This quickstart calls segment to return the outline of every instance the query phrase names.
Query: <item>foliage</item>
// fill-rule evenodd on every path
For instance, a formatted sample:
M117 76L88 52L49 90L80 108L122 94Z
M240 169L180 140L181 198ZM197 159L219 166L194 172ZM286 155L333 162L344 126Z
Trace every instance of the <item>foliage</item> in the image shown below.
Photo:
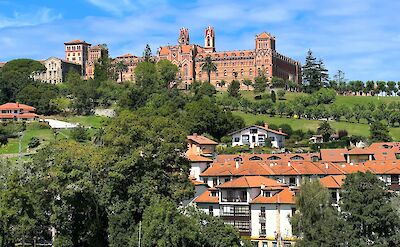
M341 207L343 216L349 229L346 239L349 246L398 246L400 243L399 226L399 216L392 206L391 199L392 195L386 188L383 182L378 179L375 175L369 172L365 173L358 172L348 175L343 186L342 199L342 203Z
M335 133L335 132L332 128L328 122L329 121L323 121L319 126L317 130L317 134L318 134L322 135L324 143L330 140L331 135Z
M286 91L281 89L282 90L278 90L277 93L278 99L282 100L282 98L283 100L286 93Z
M17 96L18 101L36 108L38 114L50 115L51 114L58 113L58 111L51 102L59 96L59 92L56 86L52 84L48 84L40 82L33 82L22 89Z
M240 92L239 94L240 86L240 82L236 80L233 80L228 87L228 90L227 91L230 96L235 97L240 97Z
M175 80L176 75L178 72L178 67L170 62L169 60L160 60L156 65L157 71L159 75L159 77L162 82L163 87L167 88L171 87L171 83Z
M216 65L212 62L212 60L210 56L207 56L205 59L204 63L201 66L201 70L207 73L208 79L208 83L212 82L211 81L211 72L213 72L217 70L217 69Z
M296 198L296 212L290 220L295 234L301 237L295 246L340 246L340 241L343 241L341 229L343 228L343 223L337 216L336 210L331 205L331 199L327 189L322 186L318 180L304 180L300 187L300 191Z
M28 147L30 148L34 148L39 146L40 145L40 141L39 138L35 137L33 137L29 140Z
M145 50L144 50L143 54L144 62L152 62L152 52L149 44L146 44Z
M254 78L254 82L253 86L254 90L254 93L257 94L265 92L268 81L268 79L264 71L259 71L259 74Z
M247 90L249 90L249 87L253 85L251 84L253 84L251 80L247 79L245 79L244 81L243 79L243 84L247 86Z
M370 127L370 138L372 142L384 142L391 141L392 139L389 134L389 130L388 130L387 126L378 121L376 121L372 123Z
M78 127L72 129L70 133L70 137L74 140L78 142L84 142L88 140L88 133L84 126L79 125Z

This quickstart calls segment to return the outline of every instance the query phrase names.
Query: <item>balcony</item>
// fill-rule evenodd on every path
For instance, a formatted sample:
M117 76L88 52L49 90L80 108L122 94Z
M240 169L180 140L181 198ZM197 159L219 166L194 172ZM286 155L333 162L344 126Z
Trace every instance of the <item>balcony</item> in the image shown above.
M243 197L244 196L239 196L235 197L222 197L221 200L223 202L241 202L246 203L247 201L247 196Z
M261 223L265 223L266 221L266 216L264 211L264 213L262 212L260 213L259 214L259 222Z
M260 237L265 237L266 235L266 229L260 229L259 234Z

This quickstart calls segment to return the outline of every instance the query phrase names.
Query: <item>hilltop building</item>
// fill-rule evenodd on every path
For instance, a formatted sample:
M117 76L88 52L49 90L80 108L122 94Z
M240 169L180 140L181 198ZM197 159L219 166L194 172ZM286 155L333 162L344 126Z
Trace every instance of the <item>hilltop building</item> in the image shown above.
M86 64L85 63L86 69L86 77L87 79L91 78L92 79L94 78L94 74L95 64L99 62L102 58L108 57L108 49L106 45L104 44L100 44L93 46L89 47L88 56L88 60Z
M70 70L74 70L80 74L82 70L81 68L82 66L74 63L68 62L59 58L53 57L51 57L46 60L42 61L40 61L46 68L46 70L37 72L33 74L33 78L36 80L40 80L43 82L54 84L62 83L66 80L66 76L67 74Z
M185 28L180 29L178 44L165 46L160 47L158 51L158 60L167 59L179 67L178 79L183 82L186 87L196 80L207 80L207 74L201 68L206 58L210 57L217 67L216 71L211 73L211 82L216 86L220 86L222 80L228 83L235 79L242 82L246 79L252 80L261 73L264 73L268 78L279 77L285 80L290 80L297 83L301 83L301 67L300 63L290 58L280 54L276 50L276 42L275 37L268 33L264 32L255 36L255 48L251 50L223 51L216 51L216 42L215 44L216 34L214 28L210 26L205 29L204 38L204 46L194 44L190 44L189 30Z

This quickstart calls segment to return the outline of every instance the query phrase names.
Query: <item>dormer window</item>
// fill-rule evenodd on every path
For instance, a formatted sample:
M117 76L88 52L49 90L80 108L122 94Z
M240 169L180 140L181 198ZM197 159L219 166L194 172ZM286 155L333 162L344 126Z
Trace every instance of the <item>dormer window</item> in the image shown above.
M217 191L211 191L211 197L217 197L218 194Z
M296 155L297 156L294 156L290 159L293 160L304 160L304 158L300 156Z
M263 196L266 197L271 197L271 192L269 191L263 191Z
M250 129L250 133L253 134L255 134L259 131L256 129Z
M258 156L254 156L249 159L250 160L264 160L260 157Z

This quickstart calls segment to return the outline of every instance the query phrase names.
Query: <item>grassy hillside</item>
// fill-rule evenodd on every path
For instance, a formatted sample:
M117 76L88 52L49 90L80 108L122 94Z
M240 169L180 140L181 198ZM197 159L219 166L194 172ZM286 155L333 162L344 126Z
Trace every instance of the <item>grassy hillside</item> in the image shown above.
M240 116L244 119L247 125L254 124L257 120L261 120L268 123L277 125L284 124L288 124L295 130L302 129L303 131L307 130L311 130L316 131L321 121L314 120L287 118L272 117L265 115L255 115L247 113L239 112L234 112L235 115ZM354 135L369 136L369 125L361 123L359 124L355 123L343 122L337 122L333 121L329 123L335 130L339 130L343 129L347 130L350 135ZM400 141L400 128L390 128L390 133L394 140Z

